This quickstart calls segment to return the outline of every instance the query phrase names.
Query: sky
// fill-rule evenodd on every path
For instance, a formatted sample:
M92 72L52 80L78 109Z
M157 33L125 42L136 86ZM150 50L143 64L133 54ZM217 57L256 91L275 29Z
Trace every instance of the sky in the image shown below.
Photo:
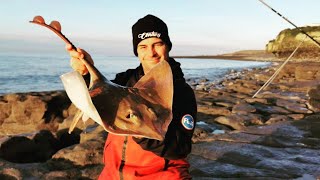
M64 53L64 43L54 33L40 26L29 23L35 15L42 15L48 24L53 20L59 21L62 26L62 32L78 47L85 49L91 54L102 54L112 56L133 56L132 46L131 27L138 19L150 13L157 16L168 24L170 38L173 44L171 55L213 55L233 52L239 50L264 49L269 40L274 39L281 30L293 27L257 0L163 0L159 1L141 0L76 0L0 0L0 53ZM263 0L268 4L298 26L320 23L320 0Z

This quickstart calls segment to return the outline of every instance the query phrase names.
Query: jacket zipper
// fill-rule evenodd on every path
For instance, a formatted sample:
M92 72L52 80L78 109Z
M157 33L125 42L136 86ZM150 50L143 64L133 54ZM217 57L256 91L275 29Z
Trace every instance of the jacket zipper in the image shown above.
M125 157L127 145L128 140L128 136L125 136L125 138L122 150L122 154L121 163L119 168L119 172L120 180L124 180L123 174L123 170L125 163Z

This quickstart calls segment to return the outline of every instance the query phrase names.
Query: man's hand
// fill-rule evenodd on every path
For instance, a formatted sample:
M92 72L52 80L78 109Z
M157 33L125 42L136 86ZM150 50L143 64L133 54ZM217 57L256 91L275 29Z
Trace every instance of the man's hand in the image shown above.
M70 60L70 64L72 68L76 71L78 71L81 75L85 75L89 72L88 71L86 67L82 62L80 59L86 59L89 63L94 64L92 59L90 55L85 50L78 48L77 49L77 50L72 49L72 46L69 44L66 45L66 50L68 51L71 58Z

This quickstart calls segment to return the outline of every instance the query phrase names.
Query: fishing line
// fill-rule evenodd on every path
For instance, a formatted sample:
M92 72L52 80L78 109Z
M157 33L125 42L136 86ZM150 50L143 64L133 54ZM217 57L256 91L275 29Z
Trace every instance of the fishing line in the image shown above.
M263 1L264 0L258 0L262 3L267 7L270 9L282 18L292 25L296 28L302 33L304 34L308 37L320 48L320 43L311 36L306 32L299 27L297 26L285 17L270 6Z
M262 0L259 0L259 1L274 12L289 23L299 30L299 31L305 35L304 39L302 40L296 48L287 59L275 72L268 80L252 97L253 98L262 90L264 89L271 84L271 83L283 68L285 65L293 56L305 40L307 36L308 37L320 48L320 43L311 36L306 32L297 26L292 22L281 14L274 9Z
M301 39L301 41L296 48L287 59L275 72L268 80L252 97L253 98L262 90L266 88L266 87L270 85L270 84L280 72L282 69L286 64L293 56L305 40L307 37L306 35L302 41Z

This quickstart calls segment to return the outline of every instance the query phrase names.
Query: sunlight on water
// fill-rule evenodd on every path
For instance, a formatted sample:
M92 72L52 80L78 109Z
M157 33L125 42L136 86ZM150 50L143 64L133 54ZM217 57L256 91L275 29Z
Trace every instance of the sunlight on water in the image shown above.
M71 67L69 65L69 56L67 55L62 56L44 55L9 55L0 54L0 94L14 93L19 92L41 91L58 90L64 89L59 76L65 73L72 71ZM175 59L180 62L186 79L195 78L205 78L211 80L216 80L222 77L230 70L233 69L239 70L245 68L260 67L268 65L269 63L249 61L217 60L209 59ZM94 57L95 65L108 79L113 79L116 73L122 72L129 68L136 68L139 64L139 60L135 57L119 57L98 56Z

